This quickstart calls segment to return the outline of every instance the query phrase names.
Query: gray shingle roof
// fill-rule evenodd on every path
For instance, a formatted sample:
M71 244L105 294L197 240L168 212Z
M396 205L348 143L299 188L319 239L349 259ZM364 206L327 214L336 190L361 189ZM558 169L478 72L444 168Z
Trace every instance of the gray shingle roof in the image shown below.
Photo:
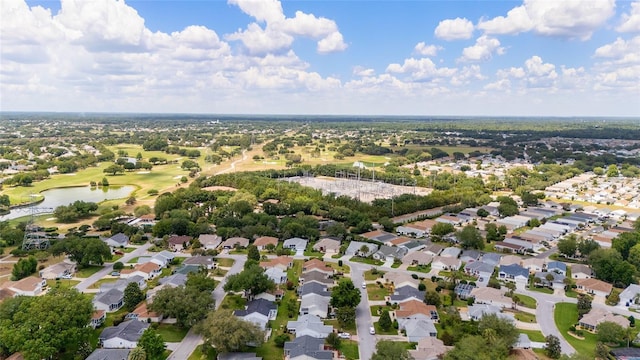
M266 316L268 316L271 310L275 310L278 306L274 303L265 299L258 299L252 301L248 303L245 310L237 310L233 313L237 316L243 317L249 314L256 313L256 312Z
M286 342L284 346L285 352L289 354L289 358L292 359L303 355L320 360L328 360L333 359L333 351L320 350L324 348L324 339L319 339L308 336L301 336L292 341Z
M395 289L394 294L391 295L391 301L400 301L408 299L408 298L415 297L419 300L424 299L425 295L425 291L420 291L413 287L408 285Z
M299 294L303 296L307 294L313 293L325 296L330 296L330 293L326 290L326 286L320 283L316 282L312 282L310 283L306 283L301 286L299 290Z
M119 302L122 301L124 295L123 292L117 289L111 289L106 292L102 293L101 293L95 296L94 301L102 303L108 305L114 304Z
M99 337L101 340L105 340L115 338L121 338L128 341L136 342L140 337L144 331L148 328L150 324L146 323L136 320L129 320L121 323L117 326L108 327L103 330Z
M127 360L131 349L95 349L85 360Z

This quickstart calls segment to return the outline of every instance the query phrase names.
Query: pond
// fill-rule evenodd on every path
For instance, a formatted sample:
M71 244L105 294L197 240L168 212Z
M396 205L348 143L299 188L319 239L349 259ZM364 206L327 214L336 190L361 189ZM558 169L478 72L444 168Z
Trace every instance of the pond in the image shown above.
M0 217L0 222L34 214L52 213L57 206L68 205L78 200L97 203L107 200L118 199L127 197L135 188L134 186L104 187L87 187L76 187L60 188L43 191L44 201L34 205L13 209L6 215Z

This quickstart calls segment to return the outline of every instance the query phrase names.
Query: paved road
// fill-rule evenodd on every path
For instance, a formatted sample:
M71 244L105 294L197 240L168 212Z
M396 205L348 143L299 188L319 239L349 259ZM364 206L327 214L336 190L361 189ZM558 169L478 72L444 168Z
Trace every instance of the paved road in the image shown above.
M356 309L356 324L359 342L358 346L359 348L360 359L365 360L370 360L375 350L376 340L376 336L370 334L369 329L373 324L367 293L366 289L362 289L361 285L364 281L364 272L370 268L370 266L348 262L348 263L351 268L351 279L356 287L361 290L361 300Z
M79 283L75 286L78 291L83 292L90 286L107 275L113 271L113 263L107 263L102 269ZM135 250L129 253L125 253L125 254L121 259L117 260L125 264L128 260L144 255L146 251L153 245L149 242L143 245L142 245Z
M202 341L202 337L198 334L197 335L192 327L183 340L175 347L173 352L168 358L168 360L184 360L188 358ZM234 263L223 279L214 290L213 294L215 301L215 306L217 310L220 306L225 295L225 291L223 289L227 276L241 272L247 259L246 255L238 255L220 254L218 258L229 258L234 259Z

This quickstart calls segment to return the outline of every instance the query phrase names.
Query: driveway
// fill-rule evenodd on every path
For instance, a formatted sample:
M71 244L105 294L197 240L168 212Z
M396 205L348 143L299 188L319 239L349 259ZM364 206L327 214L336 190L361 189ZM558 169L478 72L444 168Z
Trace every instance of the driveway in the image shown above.
M113 271L113 263L106 263L104 267L99 271L87 278L83 280L74 287L81 292L85 292L87 288ZM125 253L125 255L120 259L118 261L125 263L134 258L145 254L152 244L148 242L147 244L142 245L135 250L129 253Z

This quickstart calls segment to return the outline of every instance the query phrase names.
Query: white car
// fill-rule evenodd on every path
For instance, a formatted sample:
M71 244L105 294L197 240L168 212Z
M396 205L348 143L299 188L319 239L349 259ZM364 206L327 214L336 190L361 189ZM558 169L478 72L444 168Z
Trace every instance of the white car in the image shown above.
M369 331L371 335L375 335L375 329L374 327L370 327Z
M338 333L338 337L342 339L350 339L351 337L351 335L350 334L345 332L340 332L342 333Z
M72 275L68 274L69 275L65 275L61 276L61 279L72 279Z
M367 288L367 284L366 283L362 283L362 288L365 289Z

